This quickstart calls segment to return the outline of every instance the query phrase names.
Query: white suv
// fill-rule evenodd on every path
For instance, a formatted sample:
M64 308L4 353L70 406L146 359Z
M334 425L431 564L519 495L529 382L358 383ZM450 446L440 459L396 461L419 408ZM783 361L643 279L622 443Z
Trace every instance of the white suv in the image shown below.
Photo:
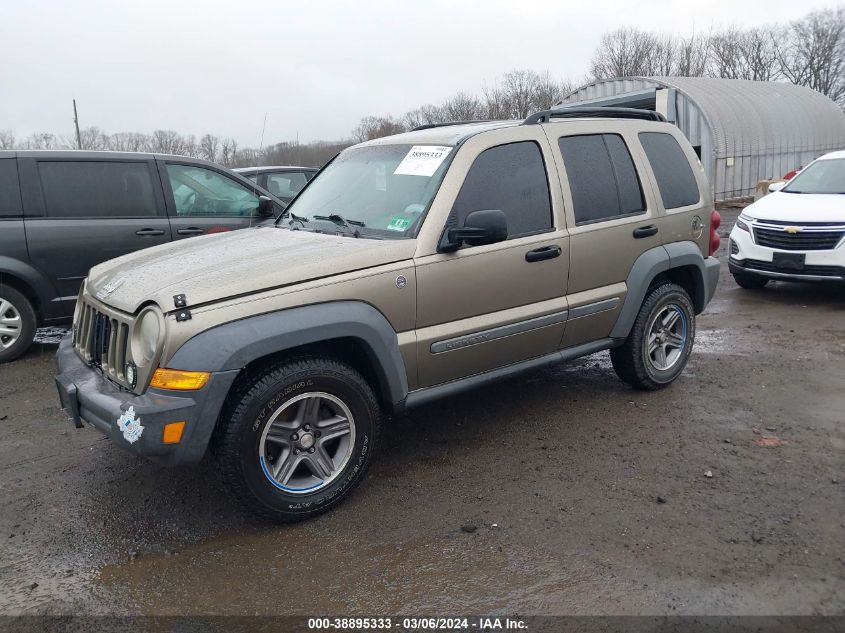
M845 150L824 155L809 165L785 185L771 185L770 194L746 208L739 217L730 235L730 270L739 285L744 288L761 289L771 280L806 281L831 280L845 281Z

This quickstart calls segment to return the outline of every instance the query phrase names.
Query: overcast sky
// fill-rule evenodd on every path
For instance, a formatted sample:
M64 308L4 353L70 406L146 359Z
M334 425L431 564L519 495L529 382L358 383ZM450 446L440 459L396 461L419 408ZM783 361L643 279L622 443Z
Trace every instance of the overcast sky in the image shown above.
M479 93L483 85L511 69L549 70L553 77L582 78L602 33L626 25L684 34L735 24L750 25L789 21L811 10L842 4L824 0L669 0L658 2L607 0L584 2L534 0L434 1L311 1L205 0L201 2L145 0L70 1L0 0L0 129L11 129L21 138L39 130L69 135L72 130L72 97L78 100L81 127L95 125L108 132L171 129L198 136L206 132L233 137L242 145L258 147L264 114L268 113L264 145L299 136L301 141L346 138L362 116L373 114L401 114L425 103L436 103L460 90Z

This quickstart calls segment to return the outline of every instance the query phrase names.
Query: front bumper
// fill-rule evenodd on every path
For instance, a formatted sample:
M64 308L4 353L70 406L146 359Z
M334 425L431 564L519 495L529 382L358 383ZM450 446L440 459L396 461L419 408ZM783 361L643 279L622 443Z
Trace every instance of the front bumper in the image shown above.
M759 277L773 280L796 281L845 281L845 244L832 250L780 251L755 243L749 232L734 227L730 235L729 271L734 274ZM774 263L774 252L786 252L796 254L804 254L805 261L802 269L780 267Z
M224 401L237 374L237 370L213 373L203 390L179 392L150 389L140 396L124 390L107 379L96 369L89 366L74 352L69 334L62 340L57 353L58 374L56 382L61 404L75 426L91 425L107 435L113 443L133 453L170 464L198 462L205 453ZM162 439L163 427L169 422L185 421L185 427L179 444L163 444ZM131 409L143 430L137 437L123 431L117 421Z

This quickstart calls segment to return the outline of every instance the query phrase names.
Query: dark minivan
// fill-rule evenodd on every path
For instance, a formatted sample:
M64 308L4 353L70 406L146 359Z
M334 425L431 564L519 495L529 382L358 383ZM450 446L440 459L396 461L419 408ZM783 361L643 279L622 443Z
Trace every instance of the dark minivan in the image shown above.
M284 203L242 176L212 163L187 157L137 153L35 150L31 151L0 151L0 363L17 358L30 346L37 326L60 324L71 320L80 284L92 266L127 253L186 237L249 227L281 213Z

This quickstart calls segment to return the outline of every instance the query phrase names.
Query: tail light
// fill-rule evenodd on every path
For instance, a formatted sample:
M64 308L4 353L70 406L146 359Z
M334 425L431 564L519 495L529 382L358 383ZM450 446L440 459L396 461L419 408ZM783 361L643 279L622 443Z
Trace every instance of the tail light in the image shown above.
M721 217L717 210L711 213L710 220L710 230L709 251L709 255L712 257L719 248L721 239L717 231L721 223Z

